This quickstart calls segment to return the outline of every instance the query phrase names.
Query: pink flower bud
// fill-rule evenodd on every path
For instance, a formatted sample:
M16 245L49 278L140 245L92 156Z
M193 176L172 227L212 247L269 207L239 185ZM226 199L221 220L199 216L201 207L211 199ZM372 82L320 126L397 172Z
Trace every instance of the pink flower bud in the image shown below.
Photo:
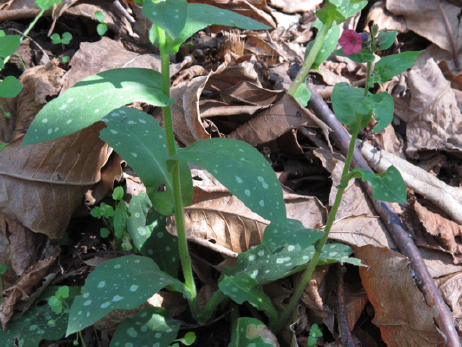
M360 52L362 48L362 39L361 35L355 32L354 30L346 29L339 40L339 44L343 47L343 52L345 55L349 55Z

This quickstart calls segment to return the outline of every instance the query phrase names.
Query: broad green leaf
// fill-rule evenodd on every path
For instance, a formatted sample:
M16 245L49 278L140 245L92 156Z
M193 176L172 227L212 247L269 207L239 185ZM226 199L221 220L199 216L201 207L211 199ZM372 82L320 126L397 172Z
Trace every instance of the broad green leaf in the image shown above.
M332 23L332 25L327 34L323 42L320 50L316 56L311 69L319 69L319 66L330 56L337 46L340 35L340 31L339 27L336 23ZM320 31L323 24L320 20L316 20L311 26L316 28ZM312 45L315 43L312 41L308 45L305 52L305 60L308 55Z
M386 171L380 174L377 174L371 171L357 168L353 169L351 173L352 178L357 177L361 177L363 181L369 181L373 188L373 195L375 199L391 202L397 202L403 204L407 204L406 197L407 195L406 186L399 172L394 166L390 166Z
M360 130L367 126L372 114L371 109L371 102L364 95L364 88L357 88L350 86L347 83L343 82L335 85L331 98L335 115L339 120L343 124L350 126L350 127L356 124L356 117L362 115L360 127Z
M343 52L343 48L340 48L332 53L332 54L340 56L347 57L351 60L358 63L363 63L372 62L376 59L375 58L374 54L370 52L367 48L362 48L361 52L352 54L351 55L347 55Z
M300 245L302 249L311 245L323 236L324 232L319 230L305 228L299 220L287 219L285 223L272 223L265 228L263 239L261 244L264 246Z
M186 297L190 295L189 291L183 283L161 271L151 258L132 255L109 260L96 267L87 278L83 295L76 297L70 310L68 326L66 336L81 330L97 321L111 311L117 309L131 309L136 308L161 289L168 285L173 284L176 290L183 293Z
M0 97L9 98L13 98L17 96L22 90L22 84L13 76L7 76L4 80L0 82Z
M105 19L105 18L104 14L100 11L96 11L95 14L95 18L101 23L103 23Z
M175 278L178 278L179 260L179 256L177 238L166 231L166 217L151 208L152 204L148 196L142 192L138 196L133 196L128 209L130 214L127 223L127 227L135 245L142 255L152 258L158 265L160 269Z
M61 2L61 0L36 0L36 3L39 8L43 10L47 10L51 7L56 4L60 4Z
M124 190L120 185L113 190L112 196L115 201L119 201L123 199L124 194Z
M108 29L106 24L105 24L102 23L98 24L96 28L97 32L100 36L102 36L107 32L107 28Z
M204 4L188 4L187 20L184 28L176 39L172 40L167 37L167 41L166 54L175 54L178 50L180 45L195 33L200 30L206 27L214 24L240 28L242 29L257 30L269 29L271 28L250 18L231 11ZM155 43L157 39L157 35L155 30L150 30L150 38L151 42Z
M238 319L237 330L236 334L233 335L233 339L229 345L229 347L273 347L275 346L269 337L271 333L265 324L254 318L244 317Z
M175 340L182 322L171 318L167 310L160 307L147 307L138 312L133 318L127 318L121 323L112 337L110 347L125 346L154 346L165 347Z
M100 138L111 146L134 170L140 177L147 189L148 194L155 208L164 215L171 215L174 211L173 190L171 173L168 171L166 162L168 157L165 141L165 131L160 126L157 120L143 112L132 108L123 107L113 111L102 119L108 126L100 132ZM181 163L180 168L180 173L182 189L183 206L189 205L192 199L193 191L190 169L186 163Z
M0 36L0 57L6 58L7 57L15 53L19 47L21 42L21 38L20 35L7 35L3 36Z
M60 35L57 33L55 33L51 35L50 38L51 39L53 44L60 44L62 41Z
M331 21L336 21L338 25L343 22L350 17L354 15L364 8L367 5L368 1L354 0L326 0L324 5L321 9L316 11L317 17L324 23Z
M392 97L386 92L381 93L369 95L369 100L372 100L371 106L374 112L374 117L378 123L374 126L373 132L375 133L379 132L387 127L391 123L393 119L394 109L394 102Z
M114 232L116 239L120 239L122 238L123 234L127 229L127 205L126 207L125 201L120 201L116 206L115 210L113 224L114 222Z
M385 29L380 31L378 37L377 35L378 47L376 47L380 50L385 50L391 47L394 42L396 38L397 30L391 31L389 32Z
M304 107L306 107L311 97L311 93L305 83L306 79L305 80L300 86L297 90L294 96L297 101Z
M375 64L373 76L374 81L378 83L383 83L389 80L393 77L405 71L412 66L414 62L417 58L423 51L413 52L409 51L400 54L396 54L387 56L383 58Z
M157 25L164 30L172 40L176 39L180 34L184 28L187 19L188 7L186 0L166 0L161 2L150 0L146 0L143 6L143 13L153 24L153 26Z
M218 285L222 291L238 304L243 304L246 300L253 306L262 311L266 311L272 323L275 324L278 318L278 314L269 297L264 293L262 285L258 283L258 281L251 277L246 272L237 276L222 276Z
M358 266L365 266L360 259L348 257L353 251L350 247L344 244L338 243L329 243L331 244L326 244L324 248L321 256L318 262L318 265L330 264L339 262L348 263Z
M6 326L6 331L0 331L0 345L3 347L14 347L18 346L25 347L38 347L43 340L59 340L64 336L68 322L68 315L55 314L52 309L48 304L48 301L60 287L53 286L45 289L38 299L32 305L26 312L16 312ZM81 287L70 287L69 298L64 299L66 303L70 306L73 301L75 296L80 294ZM18 337L18 344L15 344L14 339Z
M22 144L23 145L53 140L80 130L96 122L113 110L132 102L144 102L157 106L164 106L171 105L174 101L163 94L161 90L161 74L150 69L136 68L124 68L105 71L87 78L65 92L59 97L49 102L36 116L28 130Z
M206 140L200 140L185 148L180 149L172 159L184 161L200 165L207 170L225 186L249 208L254 212L271 221L282 221L286 219L286 212L280 184L273 169L263 155L250 145L242 141L220 138ZM168 160L168 165L172 165L172 160Z
M65 44L65 45L69 44L72 39L72 34L68 33L70 32L65 32L64 34L63 32L61 43Z

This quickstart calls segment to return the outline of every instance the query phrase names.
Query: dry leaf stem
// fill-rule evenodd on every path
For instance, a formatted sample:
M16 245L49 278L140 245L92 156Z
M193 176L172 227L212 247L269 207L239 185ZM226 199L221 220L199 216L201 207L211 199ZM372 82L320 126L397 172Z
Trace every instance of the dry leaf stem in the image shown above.
M436 286L417 248L409 235L404 225L390 203L376 200L372 196L373 191L371 185L367 182L362 182L363 186L367 192L377 211L402 253L410 259L410 264L416 275L416 284L423 293L427 303L433 311L435 320L439 328L445 336L448 347L460 347L458 336L454 326L453 317ZM333 130L332 134L336 143L340 148L343 154L346 155L350 141L350 136L340 123L319 94L318 95L313 85L309 85L308 87L312 94L309 105L317 116L329 126ZM357 149L355 149L352 162L353 167L356 167L370 170L369 166Z

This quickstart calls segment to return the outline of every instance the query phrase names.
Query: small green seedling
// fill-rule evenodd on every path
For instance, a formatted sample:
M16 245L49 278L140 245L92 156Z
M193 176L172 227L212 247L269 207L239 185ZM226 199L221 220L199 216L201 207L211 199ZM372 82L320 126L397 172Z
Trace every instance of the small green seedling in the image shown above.
M195 333L191 331L191 332L186 333L184 337L179 339L174 340L182 343L183 345L188 346L189 346L195 342L196 338L196 337ZM170 346L171 347L179 347L179 343L175 343Z
M310 329L308 340L308 346L313 346L316 344L317 340L318 337L322 337L323 335L317 324L313 324Z
M96 11L95 14L95 16L99 23L96 28L97 31L100 36L102 36L107 32L107 28L108 29L106 24L104 24L105 17L103 13L100 11Z
M63 50L64 52L64 45L65 45L69 44L72 39L72 34L68 32L64 32L66 33L63 33L62 37L57 33L52 34L49 39L51 39L53 44L61 44ZM59 61L62 63L68 63L71 57L67 56L62 56L64 57L58 57Z

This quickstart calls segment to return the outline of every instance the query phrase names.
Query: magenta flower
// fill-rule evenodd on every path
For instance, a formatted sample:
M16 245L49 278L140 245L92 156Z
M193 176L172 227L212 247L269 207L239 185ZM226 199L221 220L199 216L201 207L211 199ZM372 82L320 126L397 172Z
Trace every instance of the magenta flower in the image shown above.
M345 55L349 55L360 52L362 48L362 37L357 33L354 30L346 29L339 40L339 44L343 47L343 52Z

